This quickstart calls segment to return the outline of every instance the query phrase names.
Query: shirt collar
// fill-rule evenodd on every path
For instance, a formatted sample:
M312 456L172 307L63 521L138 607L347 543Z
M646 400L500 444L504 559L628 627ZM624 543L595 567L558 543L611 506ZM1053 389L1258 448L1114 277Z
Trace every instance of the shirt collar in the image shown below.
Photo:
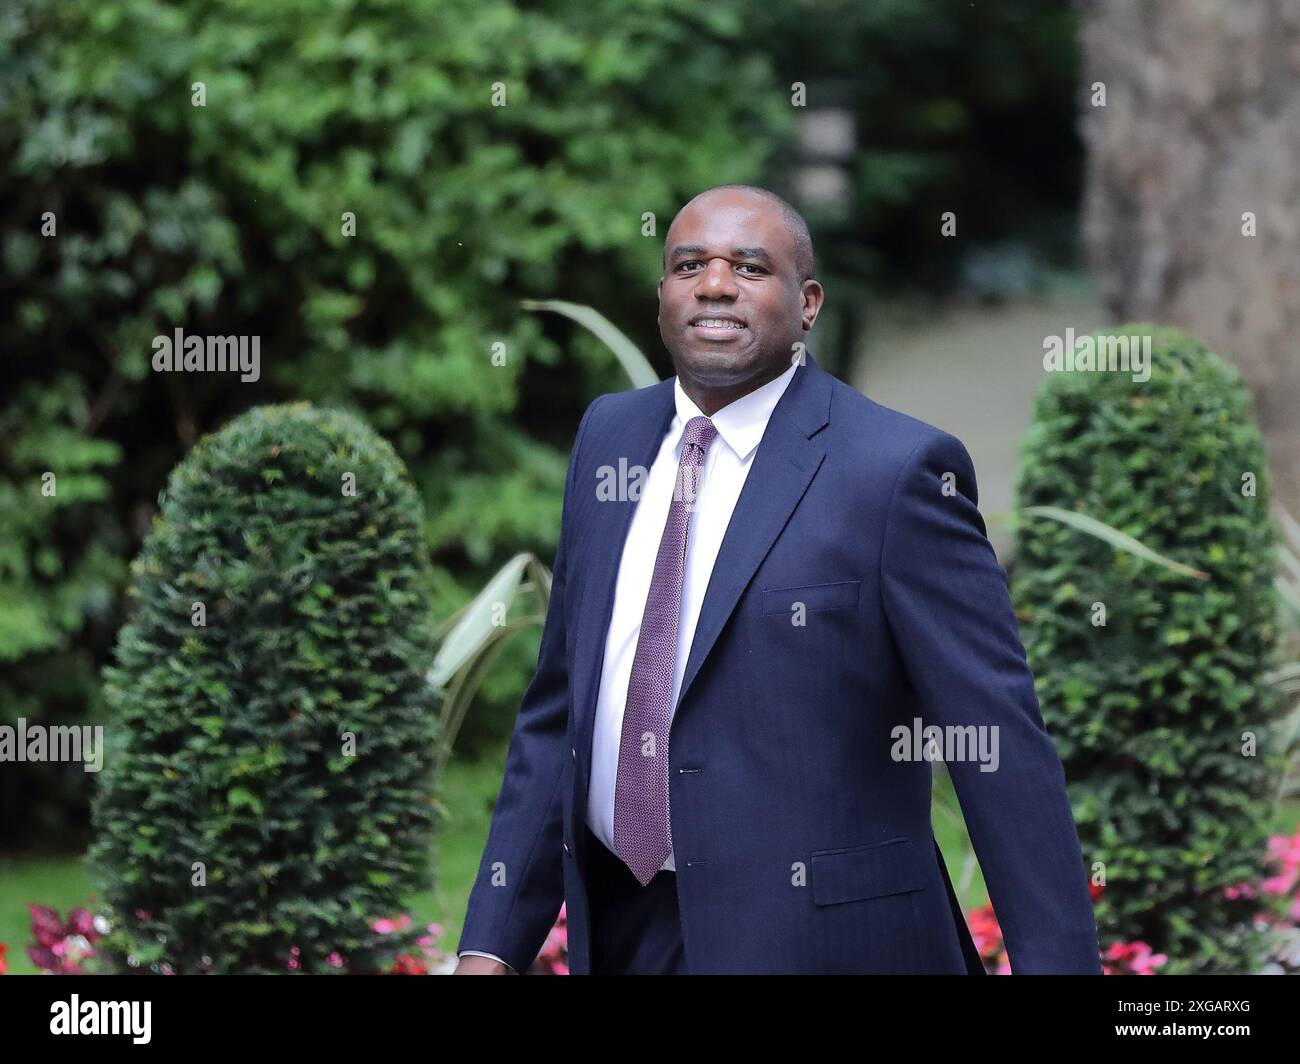
M710 417L719 435L740 460L744 461L760 442L772 412L791 380L798 364L792 364L786 371L776 378L719 409ZM674 378L674 392L676 415L670 429L679 458L684 428L691 418L704 415L694 402L686 395L678 378Z

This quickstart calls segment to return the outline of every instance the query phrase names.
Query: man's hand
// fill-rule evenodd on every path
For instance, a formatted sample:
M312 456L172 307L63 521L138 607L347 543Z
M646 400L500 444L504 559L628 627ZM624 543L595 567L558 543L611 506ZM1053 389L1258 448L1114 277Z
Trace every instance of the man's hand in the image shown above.
M505 975L514 974L510 968L506 965L486 957L475 955L466 955L460 959L452 975Z

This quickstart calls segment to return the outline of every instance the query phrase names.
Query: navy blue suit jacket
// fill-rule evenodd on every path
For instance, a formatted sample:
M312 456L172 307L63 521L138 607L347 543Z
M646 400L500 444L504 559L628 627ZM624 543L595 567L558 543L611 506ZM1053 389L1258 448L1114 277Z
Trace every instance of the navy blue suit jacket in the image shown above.
M931 761L899 759L894 727L996 727L1000 764L990 773L969 757L948 766L1004 937L1013 973L1101 973L1097 931L1061 764L1043 724L1001 567L985 534L970 455L954 436L869 400L807 359L773 410L718 554L691 647L669 738L671 827L687 969L694 973L983 973L931 829ZM646 388L600 396L584 413L571 454L551 596L535 672L521 705L459 948L490 952L526 972L566 901L570 968L575 975L590 972L584 833L595 706L621 551L635 502L598 499L600 467L649 467L675 413L672 378Z

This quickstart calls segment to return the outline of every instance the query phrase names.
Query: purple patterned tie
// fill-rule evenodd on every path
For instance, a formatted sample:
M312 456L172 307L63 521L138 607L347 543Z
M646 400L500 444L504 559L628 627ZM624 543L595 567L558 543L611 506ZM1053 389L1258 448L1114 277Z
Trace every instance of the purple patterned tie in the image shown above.
M708 417L696 416L687 423L674 493L655 563L632 666L621 734L614 812L614 849L644 887L659 870L673 851L669 818L668 744L689 517L697 497L704 454L718 430Z

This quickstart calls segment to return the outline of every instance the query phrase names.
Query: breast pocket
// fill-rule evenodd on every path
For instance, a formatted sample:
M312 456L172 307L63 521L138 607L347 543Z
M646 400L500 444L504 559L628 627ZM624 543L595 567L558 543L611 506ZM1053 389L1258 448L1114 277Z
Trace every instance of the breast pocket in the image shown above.
M804 612L812 612L839 609L852 609L858 605L860 585L860 580L844 581L762 590L762 611L764 615L777 614L791 615L802 604Z

